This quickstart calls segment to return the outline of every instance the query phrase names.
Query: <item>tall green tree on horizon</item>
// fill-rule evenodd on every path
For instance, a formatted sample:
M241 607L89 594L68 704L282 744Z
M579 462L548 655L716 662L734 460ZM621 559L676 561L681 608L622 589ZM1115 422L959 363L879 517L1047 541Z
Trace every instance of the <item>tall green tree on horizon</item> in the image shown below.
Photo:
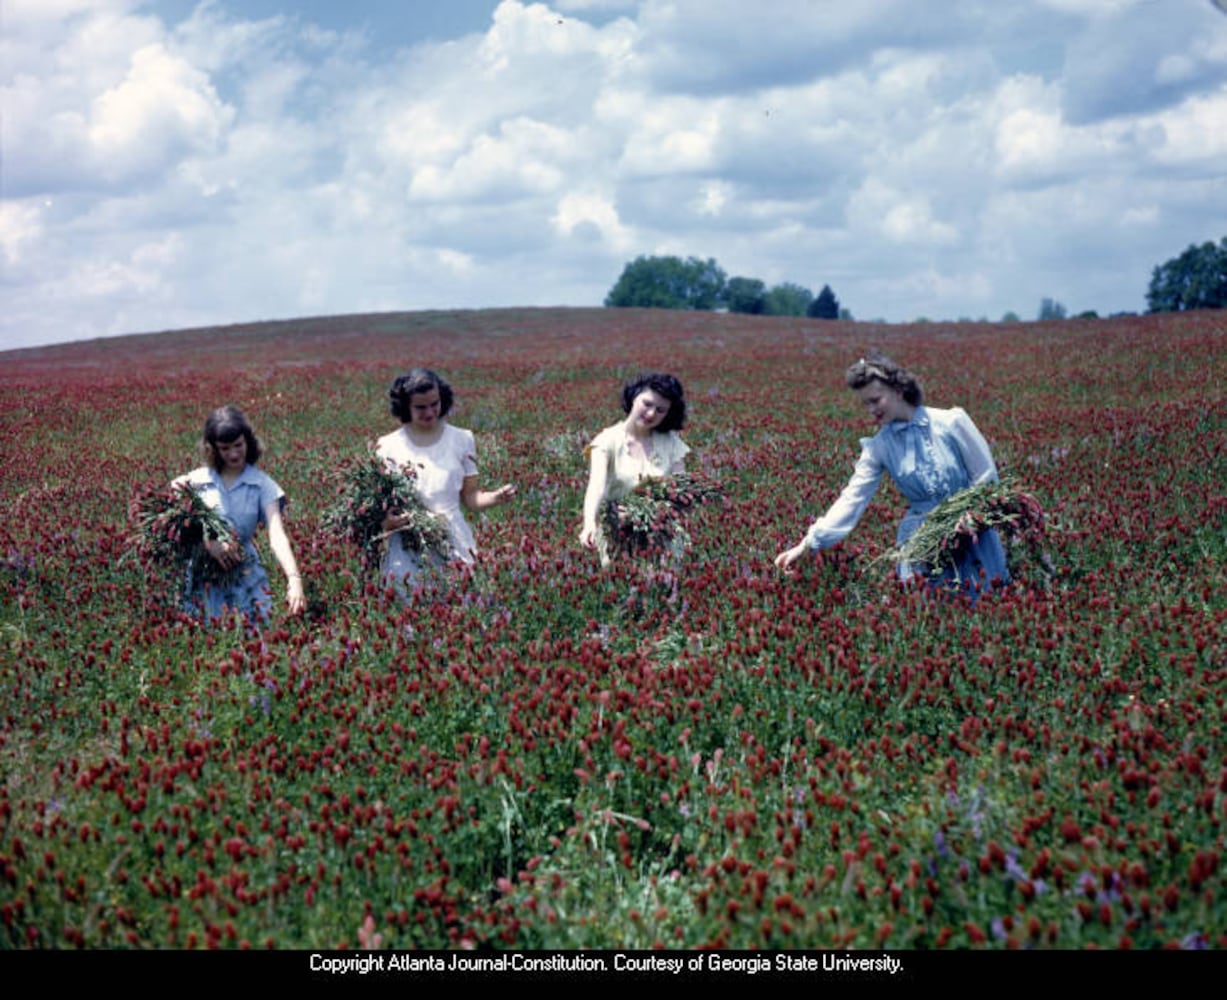
M812 318L836 320L840 318L840 309L839 302L829 285L824 284L818 295L810 304L806 311L806 315Z
M765 299L766 293L765 283L761 280L738 276L729 279L725 287L724 298L725 303L730 312L756 315L764 312L766 305Z
M1218 245L1208 240L1199 246L1191 244L1178 256L1154 268L1146 297L1149 312L1172 312L1196 309L1227 307L1227 236Z
M605 299L606 307L650 307L688 310L714 310L723 300L726 276L714 259L702 260L693 256L684 260L676 256L641 256L626 265L620 277Z
M769 289L764 298L764 314L777 316L804 316L813 298L813 294L808 288L791 282L785 282L776 285Z

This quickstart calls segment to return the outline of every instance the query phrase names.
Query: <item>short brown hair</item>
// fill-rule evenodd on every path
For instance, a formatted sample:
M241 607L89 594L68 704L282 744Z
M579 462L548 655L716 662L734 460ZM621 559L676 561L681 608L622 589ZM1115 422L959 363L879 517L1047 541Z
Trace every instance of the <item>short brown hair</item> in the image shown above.
M231 404L214 410L206 420L201 442L201 448L206 462L217 471L222 471L223 462L216 448L217 443L229 443L236 440L241 436L246 440L247 450L246 461L252 465L257 464L263 452L262 447L249 421L241 410Z
M440 416L446 416L451 410L454 400L454 393L449 383L437 373L427 368L416 367L394 380L388 392L390 412L403 423L411 423L411 398L414 394L427 392L437 388L440 398Z

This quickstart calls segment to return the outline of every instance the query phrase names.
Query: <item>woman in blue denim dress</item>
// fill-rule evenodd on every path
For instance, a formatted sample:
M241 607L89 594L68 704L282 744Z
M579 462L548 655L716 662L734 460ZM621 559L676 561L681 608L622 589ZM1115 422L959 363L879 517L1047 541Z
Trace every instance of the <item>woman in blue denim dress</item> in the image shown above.
M813 523L800 543L776 556L776 564L787 576L795 573L797 563L807 551L821 551L844 539L852 530L874 496L883 474L889 474L910 505L898 527L895 545L902 546L937 505L961 489L998 480L997 469L988 444L966 412L962 408L938 409L924 406L922 388L914 375L884 355L860 360L846 371L846 381L880 429L873 438L864 438L852 478L825 514ZM1005 554L999 534L992 529L982 532L975 541L960 550L958 561L935 579L929 575L929 567L900 562L895 569L901 581L920 575L932 584L966 591L972 598L1010 581Z
M286 603L291 614L301 613L305 606L302 578L282 519L286 498L279 484L256 466L263 451L248 419L237 407L226 406L213 411L206 420L201 445L206 464L175 480L174 485L186 485L198 493L204 502L222 514L234 530L235 538L229 541L206 540L205 547L221 572L207 580L186 579L185 602L189 611L208 620L239 613L259 622L268 618L272 607L271 586L253 540L260 523L269 531L269 545L287 579Z

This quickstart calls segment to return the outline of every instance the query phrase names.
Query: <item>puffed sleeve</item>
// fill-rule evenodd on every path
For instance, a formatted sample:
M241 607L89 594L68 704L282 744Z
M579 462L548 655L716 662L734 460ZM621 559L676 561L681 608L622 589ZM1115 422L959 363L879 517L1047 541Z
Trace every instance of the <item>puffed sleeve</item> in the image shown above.
M856 463L852 476L840 495L823 516L813 523L805 537L805 544L812 549L823 549L834 545L845 538L853 529L874 496L885 467L874 453L873 439L862 439L862 453Z
M607 459L613 456L616 445L615 437L619 427L615 425L604 429L595 436L583 449L583 456L585 460L590 460L594 451L604 453Z
M667 457L666 468L671 469L678 463L683 461L690 452L690 448L676 431L669 431L668 436L669 447Z
M998 480L998 472L988 444L970 417L962 408L955 407L951 409L952 419L951 430L960 451L972 485L977 485Z

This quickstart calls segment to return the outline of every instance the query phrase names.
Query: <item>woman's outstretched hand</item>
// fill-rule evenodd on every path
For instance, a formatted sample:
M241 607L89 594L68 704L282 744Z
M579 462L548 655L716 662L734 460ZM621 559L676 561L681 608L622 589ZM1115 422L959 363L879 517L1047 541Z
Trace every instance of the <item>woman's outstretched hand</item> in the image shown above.
M775 565L787 576L795 576L797 572L797 563L804 555L807 549L807 545L803 542L778 554L775 560Z

